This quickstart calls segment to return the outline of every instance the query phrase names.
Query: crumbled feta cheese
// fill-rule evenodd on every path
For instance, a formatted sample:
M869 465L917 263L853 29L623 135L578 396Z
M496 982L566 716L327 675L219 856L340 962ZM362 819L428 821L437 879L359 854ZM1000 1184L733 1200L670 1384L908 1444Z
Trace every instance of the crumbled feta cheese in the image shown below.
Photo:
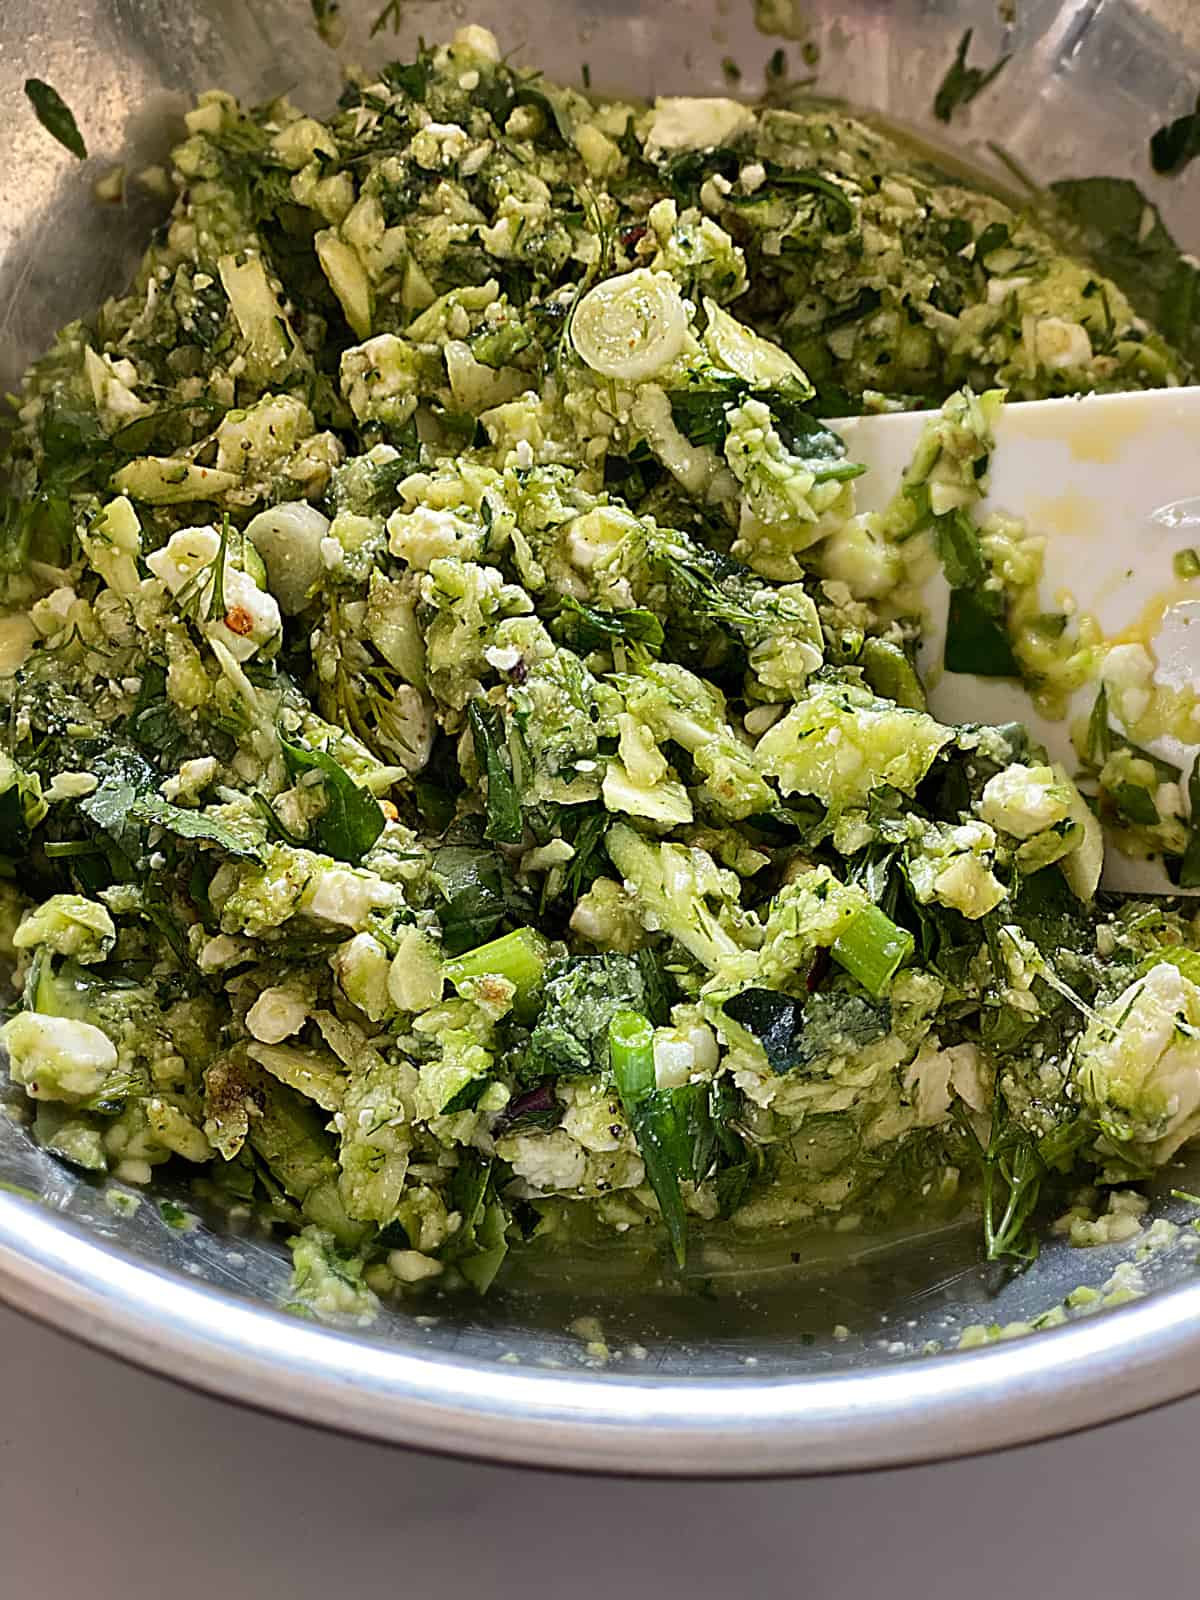
M98 786L98 781L93 774L81 772L63 772L55 775L46 791L47 798L52 801L64 800L83 797L94 792Z
M271 986L262 991L246 1015L246 1025L252 1035L263 1043L276 1044L300 1031L307 1019L309 1006L302 995L287 987Z
M214 781L217 771L216 757L205 756L187 760L182 763L177 774L165 780L161 787L164 798L176 804L193 805L197 803L201 794Z
M394 1250L388 1253L387 1264L394 1277L400 1282L411 1284L427 1280L440 1275L444 1270L443 1262L415 1250Z
M990 779L984 788L978 809L985 822L1021 839L1026 839L1067 819L1071 813L1073 795L1049 766L1030 767L1015 762Z
M73 1101L87 1098L97 1093L118 1061L117 1049L102 1029L86 1021L23 1010L10 1019L0 1031L0 1041L8 1055L9 1074L32 1098Z
M372 910L400 903L404 897L400 889L371 874L335 866L322 872L305 893L302 905L307 915L315 919L354 929L364 923Z
M582 1185L587 1169L587 1157L584 1148L562 1129L546 1132L520 1133L506 1136L498 1146L518 1177L523 1178L538 1193L568 1192Z
M645 150L650 160L666 151L689 149L706 149L730 144L754 127L754 113L750 107L741 102L721 97L667 97L656 100L651 127L646 137Z
M1031 346L1036 363L1048 370L1085 366L1092 361L1093 352L1088 332L1082 324L1054 316L1024 319L1023 335L1027 346Z
M218 971L246 958L248 951L248 947L245 941L225 934L219 934L207 940L200 950L197 959L197 963L201 971L206 974Z

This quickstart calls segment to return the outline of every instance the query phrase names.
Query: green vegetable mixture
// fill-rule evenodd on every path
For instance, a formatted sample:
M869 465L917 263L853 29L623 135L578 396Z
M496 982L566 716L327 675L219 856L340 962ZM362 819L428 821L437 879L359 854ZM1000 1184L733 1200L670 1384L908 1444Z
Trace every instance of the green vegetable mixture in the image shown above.
M1141 1180L1200 1128L1200 955L1187 911L1097 895L1105 821L1200 877L1179 784L1129 739L1131 677L1110 671L1075 774L1051 765L1022 727L944 726L929 714L913 657L921 626L908 579L914 550L936 549L954 588L949 665L1021 675L1047 705L1097 660L1085 627L1036 609L1037 546L1010 524L976 518L1002 399L1175 384L1190 375L1185 325L1164 339L1127 299L1135 251L1152 245L1164 327L1186 264L1149 208L1108 277L1066 248L1099 252L1097 193L1075 185L1062 221L961 184L861 120L799 100L757 108L724 99L602 104L503 63L490 33L467 26L447 45L350 81L327 123L278 101L248 112L219 91L200 96L172 162L176 200L129 293L66 328L26 378L6 450L11 487L1 531L0 941L19 994L2 1040L40 1144L77 1168L141 1185L168 1162L203 1202L272 1220L293 1239L299 1292L352 1312L405 1285L489 1287L510 1250L533 1237L571 1252L626 1234L681 1265L705 1229L736 1239L798 1224L875 1227L978 1206L990 1256L1027 1256L1048 1184ZM864 410L943 406L886 514L855 514L856 467L828 419ZM76 129L41 85L42 114Z

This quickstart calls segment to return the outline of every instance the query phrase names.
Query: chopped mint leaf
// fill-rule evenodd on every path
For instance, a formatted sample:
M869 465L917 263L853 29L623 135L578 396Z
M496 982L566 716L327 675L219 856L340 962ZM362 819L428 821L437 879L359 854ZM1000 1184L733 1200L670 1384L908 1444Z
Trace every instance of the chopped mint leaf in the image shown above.
M49 134L80 160L87 159L87 149L73 113L58 93L50 84L35 78L25 80L24 91L39 121Z

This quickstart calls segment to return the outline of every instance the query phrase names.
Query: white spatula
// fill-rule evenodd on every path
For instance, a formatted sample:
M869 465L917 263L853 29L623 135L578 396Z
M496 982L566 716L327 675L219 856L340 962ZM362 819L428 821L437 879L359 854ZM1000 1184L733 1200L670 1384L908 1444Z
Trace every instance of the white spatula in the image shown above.
M1047 538L1041 591L1045 610L1061 609L1068 595L1076 612L1094 615L1108 638L1134 628L1157 662L1154 683L1172 687L1200 686L1200 579L1181 579L1174 570L1175 554L1200 546L1200 387L1010 404L1005 406L995 427L989 494L978 513L1005 512ZM1078 691L1064 720L1049 721L1039 715L1017 681L943 672L941 665L950 590L939 575L923 587L928 622L920 660L934 714L949 722L1023 722L1069 772L1079 767L1069 733L1071 720L1091 709L1098 688L1093 681ZM869 469L855 484L860 510L883 510L897 487L930 413L897 413L835 422L851 457ZM1173 892L1160 863L1132 860L1111 847L1106 853L1104 887L1137 891ZM1167 736L1147 743L1152 753L1190 773L1200 747Z

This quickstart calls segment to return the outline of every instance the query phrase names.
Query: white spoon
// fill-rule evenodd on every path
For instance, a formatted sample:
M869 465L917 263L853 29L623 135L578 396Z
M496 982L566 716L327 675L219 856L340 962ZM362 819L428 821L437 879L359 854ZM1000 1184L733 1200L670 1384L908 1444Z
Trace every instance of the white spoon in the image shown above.
M1176 553L1200 546L1200 387L1006 404L996 424L988 498L975 510L979 520L995 510L1022 520L1029 532L1047 536L1041 590L1046 610L1061 609L1068 595L1077 613L1091 613L1108 638L1132 629L1156 660L1155 685L1200 688L1200 578L1184 581L1173 570ZM1090 711L1098 690L1095 681L1078 690L1063 721L1042 718L1017 681L946 672L941 667L949 591L939 574L922 587L928 622L920 660L934 714L951 722L1025 722L1055 760L1073 772L1079 765L1069 734L1071 720ZM930 413L899 413L840 420L833 425L846 441L849 458L869 468L855 484L860 510L882 511L895 491ZM1109 846L1102 880L1106 888L1175 893L1158 861L1135 861ZM1185 784L1200 747L1167 736L1146 743L1153 754L1183 769Z

